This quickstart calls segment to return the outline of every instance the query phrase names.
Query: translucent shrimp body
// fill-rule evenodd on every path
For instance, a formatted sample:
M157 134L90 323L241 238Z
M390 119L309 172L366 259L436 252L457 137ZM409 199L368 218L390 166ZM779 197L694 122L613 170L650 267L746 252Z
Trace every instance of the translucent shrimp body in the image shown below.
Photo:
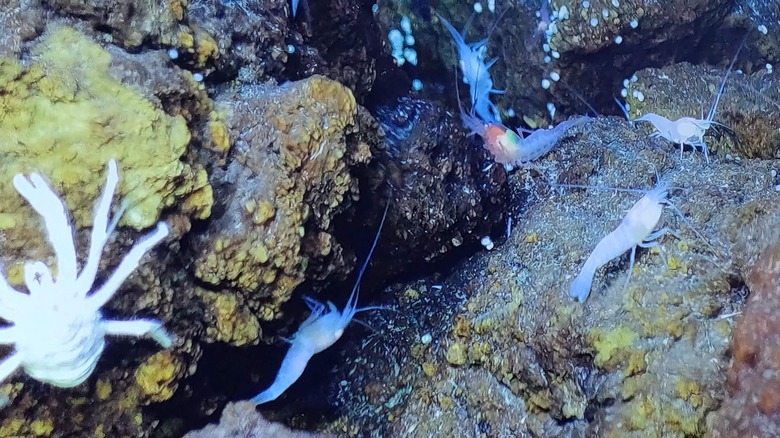
M528 136L524 138L514 131L499 123L491 123L461 111L461 117L465 125L473 134L477 134L483 139L486 149L489 150L495 162L503 165L514 166L526 164L541 157L552 150L568 129L586 122L591 118L583 116L563 122L550 129L538 129L531 132Z
M631 249L631 258L627 283L631 275L637 246L647 247L657 245L653 241L665 233L666 228L653 232L659 222L668 193L668 190L665 185L659 185L644 196L632 206L618 227L601 240L588 258L580 272L574 280L570 288L569 295L582 303L588 298L596 269Z
M457 46L460 70L463 74L463 81L469 85L473 112L477 113L483 120L500 123L500 117L498 109L490 100L490 94L504 94L503 90L494 89L493 81L488 70L498 61L498 57L485 63L487 38L474 43L466 43L465 39L466 29L460 34L443 16L436 14L450 33Z
M386 207L378 231L368 255L359 273L355 285L342 312L329 300L326 305L310 297L303 297L311 310L311 315L303 322L295 334L288 341L291 345L271 386L254 397L250 401L258 405L275 400L294 383L304 372L309 360L316 354L321 352L333 345L342 335L356 313L367 310L377 309L379 307L371 307L357 308L360 281L374 251L387 213Z

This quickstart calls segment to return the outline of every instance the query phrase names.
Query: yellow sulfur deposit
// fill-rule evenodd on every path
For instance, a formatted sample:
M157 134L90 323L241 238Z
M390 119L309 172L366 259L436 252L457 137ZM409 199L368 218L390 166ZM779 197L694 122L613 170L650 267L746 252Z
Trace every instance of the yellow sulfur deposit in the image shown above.
M6 230L28 225L30 213L11 185L11 176L20 173L39 172L52 182L54 189L62 195L77 227L90 226L93 213L93 202L101 191L106 163L112 158L118 160L120 175L119 198L127 201L127 209L120 224L138 229L149 227L158 221L161 212L183 198L184 211L197 218L205 218L210 214L212 195L205 170L181 161L190 140L190 132L182 116L170 116L134 89L119 82L109 74L111 54L72 28L62 27L47 33L33 51L30 64L24 67L16 60L0 59L0 153L4 158L0 164L0 174L8 176L0 180L0 204L4 213L0 225Z

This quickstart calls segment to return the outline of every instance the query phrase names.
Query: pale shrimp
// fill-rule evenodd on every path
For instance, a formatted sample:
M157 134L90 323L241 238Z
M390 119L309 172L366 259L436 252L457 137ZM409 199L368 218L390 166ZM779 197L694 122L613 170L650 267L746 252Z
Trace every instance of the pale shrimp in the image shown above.
M302 374L312 356L325 350L339 340L348 324L352 321L356 313L368 310L379 309L383 307L375 306L357 308L360 282L370 260L377 243L387 214L389 203L385 210L371 248L365 261L360 270L355 284L343 311L339 311L333 302L328 301L326 310L326 305L310 297L303 297L312 314L304 321L296 332L290 339L286 339L291 345L271 386L254 397L250 401L257 405L275 400L294 383Z
M724 91L727 80L731 71L744 44L744 39L731 62L723 79L714 101L705 119L696 119L692 117L683 117L673 121L654 113L649 113L635 119L631 119L627 108L616 98L615 100L630 122L644 121L652 124L656 131L649 135L653 137L660 137L680 146L681 159L685 143L704 152L706 162L709 163L708 147L702 138L712 125L718 125L730 130L727 126L714 121L717 107L720 99Z
M632 206L618 227L601 240L588 258L580 272L574 280L570 288L569 295L582 303L588 298L596 270L613 259L631 250L629 270L626 287L630 279L635 259L636 246L647 248L658 245L657 239L667 233L667 227L655 230L661 217L663 207L667 202L668 190L665 184L661 183L651 190Z

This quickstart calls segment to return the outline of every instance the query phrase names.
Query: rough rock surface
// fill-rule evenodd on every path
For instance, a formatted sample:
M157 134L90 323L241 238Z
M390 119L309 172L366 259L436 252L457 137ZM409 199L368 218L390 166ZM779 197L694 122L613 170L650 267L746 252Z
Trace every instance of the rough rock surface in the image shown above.
M337 83L321 77L313 78L279 87L271 85L246 86L218 97L214 116L209 127L214 151L224 151L225 166L215 166L211 171L211 184L216 188L217 210L207 229L193 238L194 275L210 288L233 290L247 300L253 314L266 321L280 317L279 306L289 299L295 287L304 281L310 258L322 259L324 275L344 266L340 247L332 236L331 220L345 208L344 201L357 187L349 172L349 165L368 161L371 156L369 145L360 139L356 122L357 105L350 91Z
M306 438L324 438L332 436L328 434L314 433L299 431L294 431L277 423L272 423L264 419L261 414L257 412L253 403L247 402L237 402L226 405L221 415L219 424L206 426L202 429L187 433L183 438Z
M466 136L452 115L440 106L420 99L402 98L392 105L382 106L376 110L377 120L385 136L384 148L362 179L370 181L380 175L386 177L391 187L392 207L388 214L388 230L385 234L386 244L380 247L376 257L377 265L386 265L386 275L440 260L450 251L463 246L473 248L483 236L490 234L493 224L503 222L501 208L508 200L505 170L499 166L490 166L488 154L481 146ZM379 215L384 208L383 200L376 198L368 209Z
M780 285L780 266L777 261L780 254L780 233L778 229L780 214L775 205L762 205L753 203L751 207L763 210L762 216L743 225L738 234L744 252L741 261L745 264L746 284L751 292L742 313L738 318L733 341L733 360L728 373L729 390L722 407L715 415L712 437L775 436L780 435L780 360L780 296L778 292Z
M586 133L566 142L540 161L534 171L518 171L509 179L513 191L528 191L528 207L517 217L509 240L495 251L475 257L445 279L433 279L397 289L398 312L381 313L366 320L376 330L342 353L352 364L333 379L351 427L335 422L333 431L374 429L390 436L419 436L457 434L464 436L515 436L526 432L538 436L708 436L712 427L708 419L723 402L732 332L746 289L740 275L748 268L742 261L754 251L736 227L766 215L770 204L778 201L772 161L757 160L725 161L721 159L707 165L699 153L686 152L681 161L675 148L640 133L618 118L596 119L585 128ZM674 188L672 200L714 250L669 208L662 219L680 238L667 235L656 250L639 250L629 286L625 288L628 263L626 254L597 271L590 298L583 304L570 301L567 288L598 241L615 227L641 194L551 187L550 182L633 188L652 188L656 170Z
M33 48L25 65L9 57L0 60L0 105L5 109L0 117L0 146L3 156L0 192L4 273L13 285L22 285L22 263L33 259L51 263L52 253L41 222L11 185L12 175L36 171L45 176L64 200L75 228L79 254L84 254L89 244L89 230L94 212L94 203L105 184L106 165L110 158L119 161L120 181L115 203L127 202L117 234L108 242L97 281L99 285L141 234L136 232L165 219L172 228L171 238L145 258L139 267L104 309L106 315L129 318L138 316L158 318L182 340L192 337L192 329L174 320L192 298L190 292L176 290L178 278L167 270L182 234L190 229L191 221L209 217L213 197L203 168L187 158L190 134L185 117L165 112L163 87L148 87L143 95L137 88L145 70L135 60L114 58L107 49L71 28L54 26ZM0 423L0 436L62 436L85 430L91 436L143 436L149 427L141 413L142 406L170 399L178 387L178 381L195 370L187 366L199 354L197 346L184 340L169 351L162 351L152 341L109 338L106 350L89 382L69 391L33 382L18 372L0 388L8 403ZM198 95L194 85L174 69L157 71L157 84L167 81L183 86L174 95ZM91 59L85 68L82 56Z

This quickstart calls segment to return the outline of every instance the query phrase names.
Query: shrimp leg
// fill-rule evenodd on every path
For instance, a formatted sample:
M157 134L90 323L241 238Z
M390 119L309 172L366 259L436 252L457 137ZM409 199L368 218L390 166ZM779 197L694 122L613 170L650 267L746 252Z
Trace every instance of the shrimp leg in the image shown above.
M271 386L251 399L250 401L257 405L274 400L296 382L302 374L315 351L310 347L301 343L297 343L293 342L282 363L279 371L274 381Z

